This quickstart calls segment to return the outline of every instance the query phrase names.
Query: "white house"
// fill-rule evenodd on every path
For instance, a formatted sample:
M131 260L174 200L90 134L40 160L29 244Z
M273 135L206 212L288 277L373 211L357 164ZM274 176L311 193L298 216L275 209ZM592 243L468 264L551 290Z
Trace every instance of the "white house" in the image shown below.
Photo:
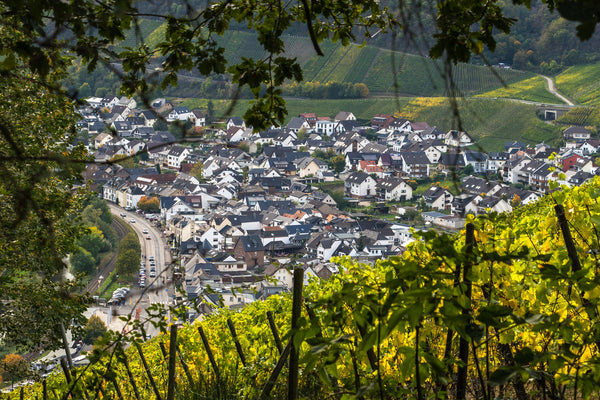
M332 136L336 131L336 127L338 126L338 122L334 121L322 120L317 120L315 126L315 131L320 134L324 134L328 136Z
M473 141L469 135L463 131L451 130L445 134L444 143L449 146L456 147L460 147L469 145L473 144Z
M161 215L161 219L162 219L168 222L170 219L179 214L194 214L195 210L182 199L179 197L161 197L160 201Z
M384 197L386 201L403 201L412 199L412 188L404 180L390 177L388 177L377 183L377 188L380 193L381 197Z
M201 234L195 236L194 239L197 242L206 242L210 244L214 249L222 250L225 242L225 236L223 235L213 227L209 227L203 232L198 232Z
M345 181L345 191L347 195L354 197L376 196L376 182L371 176L366 173L359 171L352 173L348 175Z
M202 127L206 126L206 118L202 111L198 110L194 110L192 111L193 115L194 126L197 127Z
M188 149L178 145L172 147L169 151L167 155L167 163L168 167L176 169L180 168L182 162L188 157L190 153Z
M169 122L180 121L184 121L191 120L195 118L194 114L190 111L188 107L174 107L167 116L166 120Z

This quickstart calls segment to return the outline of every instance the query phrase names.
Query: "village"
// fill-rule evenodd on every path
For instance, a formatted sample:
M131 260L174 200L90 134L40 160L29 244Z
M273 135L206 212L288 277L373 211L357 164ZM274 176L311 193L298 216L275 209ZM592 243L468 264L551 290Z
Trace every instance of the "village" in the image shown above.
M331 257L349 256L368 265L386 257L401 255L417 230L435 229L455 232L464 226L466 214L499 213L533 202L551 191L550 182L572 186L582 185L599 171L593 158L600 144L585 127L564 127L564 146L555 149L543 143L532 146L518 141L506 143L503 152L483 152L466 132L442 130L424 123L377 113L367 126L361 126L352 113L340 111L334 118L307 113L292 117L287 125L256 133L239 116L208 126L203 111L171 106L164 98L152 101L152 109L139 109L133 99L109 96L87 99L87 106L80 109L83 141L96 161L84 173L85 180L107 201L134 212L142 200L157 199L157 210L144 215L160 228L180 275L179 286L183 299L202 299L207 308L223 306L236 307L291 289L293 266L303 266L306 275L326 279L339 272ZM166 123L183 123L204 133L203 140L180 139L168 130L154 130L161 115ZM111 161L128 157L140 159L135 168L126 168ZM455 187L440 185L440 181L455 181ZM343 195L337 196L327 188L339 188Z

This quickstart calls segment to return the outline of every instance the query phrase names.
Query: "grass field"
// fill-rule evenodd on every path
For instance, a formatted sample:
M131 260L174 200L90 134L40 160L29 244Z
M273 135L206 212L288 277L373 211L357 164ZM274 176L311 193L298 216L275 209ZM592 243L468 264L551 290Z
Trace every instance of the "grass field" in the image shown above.
M544 103L557 104L563 104L563 102L557 97L553 95L547 90L545 79L540 76L535 76L530 78L515 82L510 84L506 87L503 87L477 95L474 97L497 98L509 98L526 100Z

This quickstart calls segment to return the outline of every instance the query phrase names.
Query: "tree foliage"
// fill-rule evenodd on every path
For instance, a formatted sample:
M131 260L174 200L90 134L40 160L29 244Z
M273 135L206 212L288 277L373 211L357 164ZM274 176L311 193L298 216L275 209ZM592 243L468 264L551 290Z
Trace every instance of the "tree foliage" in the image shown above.
M92 344L96 341L101 338L106 334L107 330L106 324L102 320L98 315L92 315L87 322L84 328L83 342L87 344Z
M120 241L116 264L116 268L119 274L129 274L135 272L139 266L141 254L141 249L138 237L134 232L130 232Z
M70 259L71 265L75 273L83 273L87 275L92 275L96 270L96 261L94 257L90 252L83 248L79 248L81 249L73 254Z
M92 256L94 260L98 261L98 258L101 251L106 250L110 247L110 244L105 241L103 234L96 226L90 227L88 232L77 239L76 244L83 249Z
M190 174L200 181L204 180L203 179L203 173L204 165L202 161L197 161L192 168L190 172ZM245 148L248 149L248 145L245 145ZM240 144L240 148L242 148L242 144Z
M12 382L20 380L25 378L28 374L28 364L26 360L21 356L17 354L7 354L0 362L0 374L3 380Z
M146 212L155 212L159 210L160 210L158 197L153 196L149 197L145 196L142 196L138 202L137 207L139 209Z
M334 172L338 173L342 172L345 169L346 161L343 155L335 155L331 160L332 167L334 171Z
M4 305L0 310L0 335L5 341L24 346L43 343L56 345L59 337L57 323L61 321L67 323L85 307L83 297L77 295L72 282L63 282L55 276L65 268L64 260L67 254L75 250L74 239L84 231L76 215L83 198L83 189L73 189L80 178L86 156L82 146L69 147L76 136L74 106L67 97L53 93L34 75L23 69L0 74L0 90L3 94L0 104L0 302ZM60 76L48 73L46 79L53 81ZM59 307L52 308L57 301L63 302Z

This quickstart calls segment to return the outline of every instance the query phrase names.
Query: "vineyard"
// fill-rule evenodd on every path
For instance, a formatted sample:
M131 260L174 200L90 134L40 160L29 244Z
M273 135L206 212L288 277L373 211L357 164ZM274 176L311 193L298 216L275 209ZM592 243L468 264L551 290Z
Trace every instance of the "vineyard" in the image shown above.
M499 86L506 85L512 86L513 83L522 81L533 76L531 73L507 69L491 67L475 66L467 64L458 64L454 69L454 77L462 94L467 95L479 93L498 88ZM544 86L542 86L543 91L547 93Z
M324 41L326 42L321 43L321 48L325 56L319 56L315 53L303 66L304 76L304 80L308 82L314 81L319 72L330 60L331 56L341 45L338 43L333 43L329 41Z
M354 83L363 82L366 74L374 58L378 51L378 49L374 47L370 46L365 46L360 53L344 80L346 82L350 82Z
M590 65L582 65L570 67L565 71L556 76L557 90L565 95L581 104L593 106L598 104L600 97L600 63Z
M600 218L600 177L590 184L556 191L536 203L518 208L510 215L489 214L470 219L461 234L414 233L418 239L409 246L403 256L380 260L373 266L361 265L347 258L334 259L341 272L324 281L311 280L303 289L303 269L295 269L294 295L272 296L236 312L225 309L192 325L167 325L158 307L153 310L155 321L165 333L145 343L138 323L130 317L132 331L127 335L115 334L96 346L90 366L75 371L63 370L43 383L24 389L26 398L83 398L82 392L90 398L141 399L262 399L273 398L352 399L442 398L461 399L562 399L597 398L600 394L600 258L600 232L596 229ZM170 310L176 315L185 312L182 308Z
M508 86L499 88L477 95L475 97L501 98L519 99L544 103L555 104L561 102L557 97L549 92L546 87L547 84L544 78L540 76L535 76L530 78L525 79L511 83L506 82ZM529 74L522 74L525 76L529 76Z
M303 68L304 82L342 82L365 83L372 93L386 93L395 92L402 95L439 96L447 95L443 75L443 67L441 62L432 60L426 57L381 49L368 45L363 47L353 43L346 47L326 40L320 44L325 56L321 57L316 54L309 38L298 36L283 36L286 46L285 56L295 57ZM510 91L502 92L501 84L511 84L529 78L530 74L519 71L484 67L470 64L459 64L453 67L453 75L459 93L463 95L477 94L500 88L500 92L493 96L488 93L488 97L506 97L510 95L530 100L547 101L554 98L545 91L544 87L535 82L534 89L542 88L533 92L526 80L525 87L512 85ZM241 31L228 31L224 36L218 38L219 43L225 50L225 57L232 63L239 63L243 57L263 58L267 55L254 34ZM152 48L164 37L165 25L152 20L143 20L140 27L147 44ZM137 40L133 32L121 46L134 46Z
M582 126L591 125L589 120L591 116L595 109L595 107L578 107L570 110L566 113L557 119L557 122L562 124L571 125Z
M344 46L339 46L327 57L326 55L327 61L320 69L312 81L325 83L333 80L329 78L333 71L338 69L342 61L349 51L353 46L346 47Z
M372 92L387 92L391 86L393 81L394 73L391 69L390 51L379 49L372 63L370 68L365 75L364 82Z

